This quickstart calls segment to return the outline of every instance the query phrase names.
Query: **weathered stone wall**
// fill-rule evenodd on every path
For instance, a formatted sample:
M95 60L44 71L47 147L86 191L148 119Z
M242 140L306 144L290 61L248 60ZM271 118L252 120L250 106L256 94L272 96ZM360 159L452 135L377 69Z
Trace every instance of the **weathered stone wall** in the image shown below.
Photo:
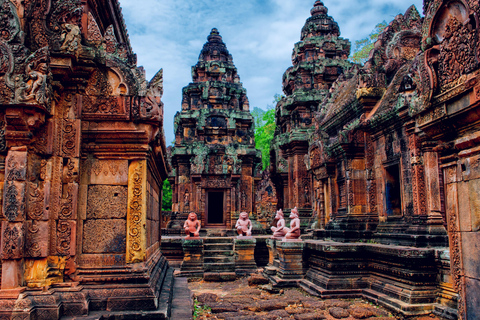
M438 297L429 296L429 303L440 302L435 307L435 312L454 319L458 310L458 319L475 319L478 309L479 275L476 258L478 231L477 224L477 181L476 170L479 123L478 110L478 22L478 1L447 1L435 0L424 3L424 19L413 6L403 15L398 15L380 35L364 66L345 70L332 86L332 90L321 103L315 121L316 132L309 141L307 162L314 181L317 199L313 206L317 211L318 221L313 235L320 240L326 237L335 240L373 242L388 245L403 245L407 251L425 247L442 248L435 252L435 261L427 263L438 275L430 283L438 288ZM316 257L324 253L312 252L310 276L324 291L341 285L335 277L327 276L330 265L321 263ZM405 252L405 261L399 263L420 273L421 266L412 264L414 260ZM381 286L373 285L368 289L383 293L393 299L402 300L394 291L384 292ZM389 258L382 254L375 257L375 264L389 264ZM383 277L391 271L387 267L374 271ZM402 277L397 275L391 282L392 287L397 286ZM351 270L346 273L353 277L357 271ZM391 281L385 278L378 283Z
M15 2L2 0L0 6L2 18L0 48L0 164L0 177L3 194L0 219L1 225L2 263L0 316L47 319L86 314L90 311L156 309L161 285L168 269L159 250L161 185L168 173L163 132L162 71L149 82L145 81L144 70L136 67L136 58L131 49L118 2L46 1ZM114 287L124 289L121 294L111 292ZM33 288L46 288L43 295ZM15 301L24 306L17 309Z

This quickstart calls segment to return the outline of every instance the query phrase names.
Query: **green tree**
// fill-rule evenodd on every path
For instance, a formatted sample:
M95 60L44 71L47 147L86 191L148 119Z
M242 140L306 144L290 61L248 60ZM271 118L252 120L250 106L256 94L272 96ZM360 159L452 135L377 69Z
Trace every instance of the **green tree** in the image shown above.
M264 171L270 164L270 147L272 139L273 139L276 126L275 121L275 110L274 106L270 105L265 110L255 107L252 112L255 122L255 144L256 148L260 150L262 154L262 166ZM281 100L283 96L279 94L275 94L273 102L275 104Z
M351 57L351 60L356 63L363 64L368 60L369 53L374 47L374 45L377 40L379 36L387 26L386 20L376 25L373 31L365 38L354 42L354 48L353 53Z
M256 107L255 106L251 112L251 113L254 118L255 130L263 125L264 121L263 122L263 117L266 111L260 108Z
M262 118L263 122L263 125L255 129L255 142L256 148L260 150L262 154L262 166L264 171L270 164L270 147L272 139L273 139L276 125L275 122L275 109L271 108L264 113Z
M163 194L162 201L162 210L165 211L171 211L172 209L172 188L170 182L167 180L166 179L163 183L162 190L162 196Z

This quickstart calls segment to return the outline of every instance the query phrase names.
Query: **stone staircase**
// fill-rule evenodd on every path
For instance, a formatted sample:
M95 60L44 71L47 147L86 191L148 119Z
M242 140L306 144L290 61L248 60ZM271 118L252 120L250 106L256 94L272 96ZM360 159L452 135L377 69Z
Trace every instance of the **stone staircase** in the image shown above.
M204 239L204 280L211 281L228 281L236 279L235 266L234 243L233 238L227 237L208 237Z

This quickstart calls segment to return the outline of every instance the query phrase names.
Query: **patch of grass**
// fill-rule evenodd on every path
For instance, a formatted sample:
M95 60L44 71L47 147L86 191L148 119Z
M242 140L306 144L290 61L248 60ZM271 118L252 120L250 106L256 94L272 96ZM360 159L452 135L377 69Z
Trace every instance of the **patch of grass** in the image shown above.
M194 299L194 303L193 318L194 320L201 316L202 316L208 313L211 313L211 308L206 305L207 304L202 305L197 299Z

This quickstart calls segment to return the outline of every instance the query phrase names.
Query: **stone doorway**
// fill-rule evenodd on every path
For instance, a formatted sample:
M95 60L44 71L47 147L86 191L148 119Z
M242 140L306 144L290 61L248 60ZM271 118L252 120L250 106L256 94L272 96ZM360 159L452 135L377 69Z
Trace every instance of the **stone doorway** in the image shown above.
M214 190L216 191L208 191L207 196L207 201L206 205L207 209L206 216L206 222L207 226L225 226L224 213L224 191Z

